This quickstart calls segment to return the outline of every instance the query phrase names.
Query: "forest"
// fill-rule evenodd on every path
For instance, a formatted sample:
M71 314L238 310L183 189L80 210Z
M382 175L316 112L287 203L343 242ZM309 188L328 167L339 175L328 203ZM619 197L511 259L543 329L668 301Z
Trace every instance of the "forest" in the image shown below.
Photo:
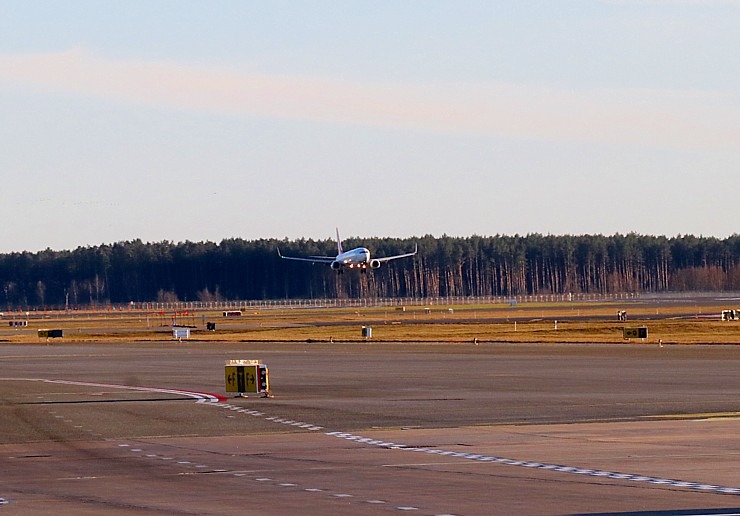
M339 275L326 265L280 260L277 248L286 256L336 255L336 242L331 240L226 239L220 242L169 242L143 243L140 239L62 251L18 252L0 254L0 284L7 309L73 306L108 303L293 299L494 296L583 293L631 293L677 291L740 291L740 234L723 239L688 235L672 237L632 234L559 236L535 234L506 236L392 238L346 239L344 249L365 245L378 257L410 251L418 244L417 256L394 261L366 273L351 270Z

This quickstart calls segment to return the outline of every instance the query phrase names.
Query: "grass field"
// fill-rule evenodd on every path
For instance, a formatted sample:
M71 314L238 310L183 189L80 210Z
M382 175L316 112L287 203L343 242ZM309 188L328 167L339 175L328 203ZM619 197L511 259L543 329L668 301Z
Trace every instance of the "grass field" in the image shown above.
M277 309L244 311L242 317L224 318L221 311L201 311L184 314L133 312L53 312L1 318L0 342L17 343L47 343L37 332L41 329L63 329L64 338L47 340L54 343L137 341L173 341L172 324L191 327L190 341L288 341L342 342L361 341L418 342L503 342L683 344L740 344L740 321L721 321L720 312L729 306L712 304L643 302L639 303L531 303L514 306L505 305L423 306L386 308L338 309ZM623 339L623 328L646 326L649 332L648 339ZM10 327L7 321L28 320L27 327ZM627 322L617 321L617 310L628 310ZM216 331L206 331L206 322L216 322ZM363 334L363 327L370 328L371 336L368 340Z

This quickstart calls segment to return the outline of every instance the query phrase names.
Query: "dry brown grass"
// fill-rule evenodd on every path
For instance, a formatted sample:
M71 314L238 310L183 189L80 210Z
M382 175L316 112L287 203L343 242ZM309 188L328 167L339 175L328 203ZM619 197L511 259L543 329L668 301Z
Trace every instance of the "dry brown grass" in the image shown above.
M338 309L296 309L251 311L238 318L223 318L220 312L201 312L176 319L179 324L197 326L191 330L191 340L214 341L363 341L361 326L372 327L372 341L412 342L506 342L622 343L623 327L647 326L650 334L645 343L686 344L740 344L740 322L725 322L718 319L723 306L682 304L670 305L653 304L569 303L533 304L514 306L500 305L408 307L404 310L388 308ZM63 342L172 341L172 315L117 312L74 314L56 313L42 314L30 319L28 328L15 329L4 326L0 329L0 341L38 343L38 329L59 328L64 330ZM617 309L627 309L629 318L627 322L616 321ZM217 323L217 332L205 332L205 320Z

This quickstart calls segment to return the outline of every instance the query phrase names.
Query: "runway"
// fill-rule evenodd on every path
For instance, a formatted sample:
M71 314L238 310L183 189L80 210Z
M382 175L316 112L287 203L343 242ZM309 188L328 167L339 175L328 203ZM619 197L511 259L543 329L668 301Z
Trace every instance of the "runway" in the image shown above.
M175 342L146 344L4 345L0 350L0 514L319 514L595 514L618 513L659 514L730 514L740 508L740 374L740 347L708 346L469 344L255 344ZM261 359L269 366L274 399L226 397L224 379L225 359Z

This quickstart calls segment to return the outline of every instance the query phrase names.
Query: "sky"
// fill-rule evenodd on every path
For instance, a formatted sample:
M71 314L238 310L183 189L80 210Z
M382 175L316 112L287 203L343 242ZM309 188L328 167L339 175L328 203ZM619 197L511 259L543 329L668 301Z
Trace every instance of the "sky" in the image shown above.
M366 1L134 0L4 0L0 12L0 252L62 250L139 239L147 242L220 241L227 238L330 239L338 226L343 237L380 237L621 234L730 236L740 231L740 1L730 0L370 0Z

